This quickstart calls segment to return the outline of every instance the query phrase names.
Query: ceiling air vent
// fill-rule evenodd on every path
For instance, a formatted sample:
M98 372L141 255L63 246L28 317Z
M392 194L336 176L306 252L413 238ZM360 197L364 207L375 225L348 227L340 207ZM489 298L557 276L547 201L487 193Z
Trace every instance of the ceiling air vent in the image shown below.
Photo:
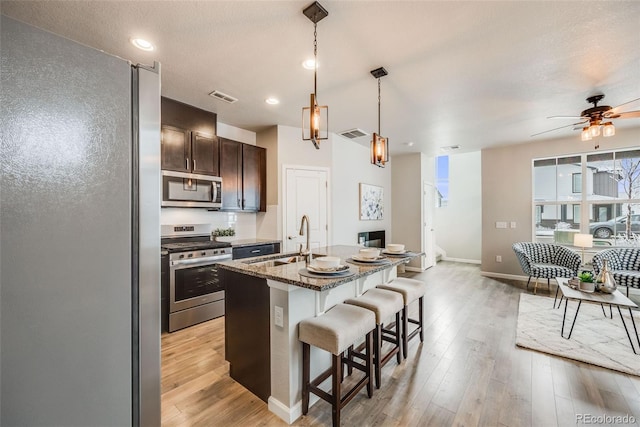
M450 146L445 146L441 147L441 150L447 152L448 152L459 149L460 147L460 145L452 145Z
M217 90L215 90L209 94L211 96L225 102L230 103L234 103L238 101L238 99Z
M340 135L350 139L354 139L360 137L369 135L368 134L368 133L360 129L356 128L354 129L349 130L341 132L340 131Z

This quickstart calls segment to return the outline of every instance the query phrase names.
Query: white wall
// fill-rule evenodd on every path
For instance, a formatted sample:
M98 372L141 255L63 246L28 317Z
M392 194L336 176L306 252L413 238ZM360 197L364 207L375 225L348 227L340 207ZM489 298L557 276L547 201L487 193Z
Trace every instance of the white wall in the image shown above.
M358 232L385 230L387 242L391 237L391 220L392 216L391 201L392 188L391 183L391 170L393 166L392 162L388 163L384 169L371 164L369 148L338 135L332 134L333 157L332 168L332 216L333 220L332 235L332 244L337 245L343 244L352 245L358 243L357 236ZM383 220L360 220L359 203L359 183L370 184L383 187L384 203Z
M447 253L444 259L468 262L480 263L481 257L482 201L481 168L481 151L468 153L449 155L449 197L447 206L435 209L435 218L434 225L437 245Z
M413 153L404 155L392 156L391 161L393 185L392 194L392 208L393 212L392 223L392 236L386 242L404 244L409 249L419 251L422 247L423 235L422 231L423 203L422 199L424 175L425 155L421 153ZM423 259L413 259L409 265L415 268L422 269Z

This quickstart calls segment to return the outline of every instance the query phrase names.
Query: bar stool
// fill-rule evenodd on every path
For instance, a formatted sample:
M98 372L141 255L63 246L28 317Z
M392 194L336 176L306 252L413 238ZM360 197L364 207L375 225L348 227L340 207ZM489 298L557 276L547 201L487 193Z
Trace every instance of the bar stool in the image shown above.
M299 339L303 345L303 361L302 414L307 415L309 407L309 393L314 394L332 405L332 421L334 427L339 426L341 409L366 385L368 397L372 397L373 392L371 379L373 370L372 347L372 333L375 328L375 316L373 312L356 306L344 304L338 304L320 316L304 320L299 323ZM332 353L332 366L312 380L310 378L310 349L311 345ZM364 372L364 377L341 397L342 368L343 364ZM364 365L344 357L344 352L364 335L365 337ZM328 393L319 388L319 384L332 376L332 391Z
M381 369L395 354L397 359L397 364L401 363L401 356L400 352L401 344L401 337L400 314L404 306L403 298L399 293L388 290L374 288L369 290L362 295L356 298L346 300L344 304L349 304L361 307L370 310L375 313L376 325L373 336L374 340L374 345L373 360L375 371L375 382L376 388L380 389L381 377ZM394 315L395 313L395 328L392 330L383 328L383 322ZM394 345L385 355L381 354L383 340ZM354 353L353 347L350 347L348 357L356 356L361 357L360 353Z
M403 295L404 302L404 306L402 310L402 315L403 325L402 329L403 355L405 359L407 358L408 346L408 341L414 337L419 333L420 341L424 342L423 327L423 298L426 291L426 284L418 280L406 278L397 278L388 283L376 286L378 288L397 292ZM419 319L411 319L408 315L408 306L416 300L419 300ZM409 333L408 323L416 324L418 327Z

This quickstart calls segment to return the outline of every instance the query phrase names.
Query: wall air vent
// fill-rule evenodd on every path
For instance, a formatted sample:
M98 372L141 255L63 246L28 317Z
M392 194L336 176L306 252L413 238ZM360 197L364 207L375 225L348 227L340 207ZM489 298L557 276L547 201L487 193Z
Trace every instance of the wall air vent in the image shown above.
M211 96L225 102L230 103L234 103L238 101L238 99L217 90L215 90L209 94Z
M368 133L361 129L355 128L356 129L352 129L344 131L339 133L340 135L350 139L353 139L369 135Z

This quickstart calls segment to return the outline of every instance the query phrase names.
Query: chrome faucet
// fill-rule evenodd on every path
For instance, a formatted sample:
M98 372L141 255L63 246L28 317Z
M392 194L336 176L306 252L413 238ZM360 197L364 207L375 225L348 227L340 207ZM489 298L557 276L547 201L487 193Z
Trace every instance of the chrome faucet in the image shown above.
M306 247L304 251L302 248L302 244L300 244L300 252L299 250L300 255L305 257L305 263L308 265L312 258L310 244L310 228L309 219L306 214L302 217L299 235L304 236L305 232L304 226L306 221Z

